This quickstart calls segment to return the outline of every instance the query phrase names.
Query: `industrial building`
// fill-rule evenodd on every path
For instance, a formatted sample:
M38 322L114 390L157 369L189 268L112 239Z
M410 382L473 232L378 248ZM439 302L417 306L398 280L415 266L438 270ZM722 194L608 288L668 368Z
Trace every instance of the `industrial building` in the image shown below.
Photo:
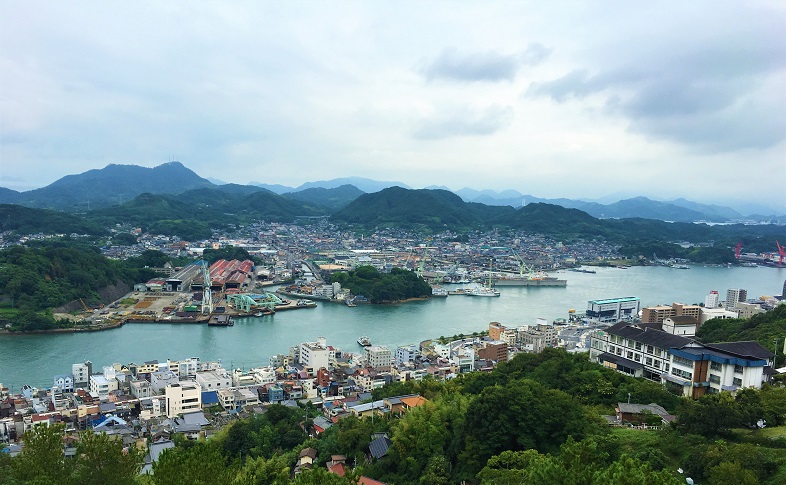
M638 316L640 308L640 299L637 297L623 297L621 298L605 299L588 301L588 307L586 313L587 320L591 323L602 323L613 324L625 320L631 321Z

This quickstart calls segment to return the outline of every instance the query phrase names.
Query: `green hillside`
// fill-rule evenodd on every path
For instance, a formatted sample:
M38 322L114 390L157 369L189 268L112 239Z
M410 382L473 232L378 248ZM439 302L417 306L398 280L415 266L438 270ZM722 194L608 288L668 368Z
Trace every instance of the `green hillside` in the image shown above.
M79 234L100 235L108 232L100 225L77 216L58 211L43 209L37 209L9 204L0 204L0 232L9 231L15 231L21 234L32 234L36 233L53 234Z
M329 189L325 188L317 187L305 189L300 191L283 194L284 197L312 205L320 206L334 211L343 208L365 193L353 185L346 184L339 187Z

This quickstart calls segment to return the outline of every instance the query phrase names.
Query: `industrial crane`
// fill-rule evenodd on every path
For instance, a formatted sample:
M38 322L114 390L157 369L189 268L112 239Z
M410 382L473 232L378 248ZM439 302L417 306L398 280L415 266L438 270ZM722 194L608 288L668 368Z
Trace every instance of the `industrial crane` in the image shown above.
M778 252L780 257L779 260L778 264L782 266L784 262L784 258L786 257L786 248L780 245L778 241L776 239L776 244L778 248Z
M202 270L203 282L203 291L202 306L201 310L203 315L210 315L213 311L213 302L212 298L210 274L209 269L209 265L207 261L201 259L200 264Z
M743 246L743 242L739 242L735 247L735 258L739 260L740 259L741 251L741 250Z

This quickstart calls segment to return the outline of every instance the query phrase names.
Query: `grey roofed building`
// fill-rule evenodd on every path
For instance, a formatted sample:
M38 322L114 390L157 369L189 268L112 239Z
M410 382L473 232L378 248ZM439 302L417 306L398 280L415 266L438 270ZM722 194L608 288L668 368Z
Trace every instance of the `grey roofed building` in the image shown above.
M654 403L646 404L626 403L622 402L617 405L618 411L622 414L640 414L644 412L649 412L662 418L669 421L675 417L669 414L663 407Z
M175 446L174 442L170 440L160 440L151 444L149 448L149 453L145 456L144 463L145 463L140 473L143 474L148 474L152 472L152 464L156 462L163 451L176 447Z
M646 327L643 329L625 322L621 322L610 327L605 330L606 333L630 339L660 348L665 350L674 347L681 347L694 341L694 339L664 332Z
M775 355L759 343L755 341L739 341L741 342L715 343L704 344L705 347L744 357L752 357L756 359L767 360L771 360Z

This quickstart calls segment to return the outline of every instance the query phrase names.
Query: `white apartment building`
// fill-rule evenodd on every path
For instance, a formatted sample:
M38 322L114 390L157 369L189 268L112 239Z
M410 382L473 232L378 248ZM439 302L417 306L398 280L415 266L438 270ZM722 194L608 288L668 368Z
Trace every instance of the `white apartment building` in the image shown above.
M152 387L148 381L144 380L133 380L130 384L130 391L133 396L139 399L147 398L153 395Z
M475 367L475 351L471 348L465 347L461 347L451 355L451 364L455 373L465 373L474 371Z
M154 392L156 393L160 393L169 385L175 384L179 382L178 375L171 371L168 370L164 371L160 371L150 374L150 382Z
M115 378L109 379L102 374L95 374L90 377L89 385L91 394L100 398L106 398L110 392L118 389L118 382Z
M330 351L326 344L326 339L319 337L316 342L304 342L299 345L299 363L305 367L310 368L309 375L314 375L319 368L323 367L329 370L331 369L330 362Z
M166 386L165 390L166 408L166 414L168 418L173 418L180 414L195 411L201 409L201 388L196 383L185 381L179 383Z
M85 362L80 364L72 364L72 373L74 380L74 387L77 388L83 387L87 387L89 384L90 377L92 373L92 364L89 360Z
M720 305L719 293L715 290L713 290L705 297L704 308L713 309L718 308Z
M370 367L375 369L388 368L393 364L393 357L391 351L386 346L370 346L365 349L367 365Z
M409 344L409 345L397 347L396 351L395 362L397 366L409 362L414 362L416 358L420 355L420 350L418 346L414 344Z
M277 377L275 369L272 367L264 367L260 368L255 368L251 369L251 373L254 377L255 383L260 385L269 384L276 382Z
M722 307L708 308L701 308L700 319L700 325L711 319L722 319L737 318L739 314L735 311L731 311L726 309Z
M196 382L200 387L206 391L209 391L221 389L227 389L232 387L232 379L226 370L216 370L197 372L196 375Z

